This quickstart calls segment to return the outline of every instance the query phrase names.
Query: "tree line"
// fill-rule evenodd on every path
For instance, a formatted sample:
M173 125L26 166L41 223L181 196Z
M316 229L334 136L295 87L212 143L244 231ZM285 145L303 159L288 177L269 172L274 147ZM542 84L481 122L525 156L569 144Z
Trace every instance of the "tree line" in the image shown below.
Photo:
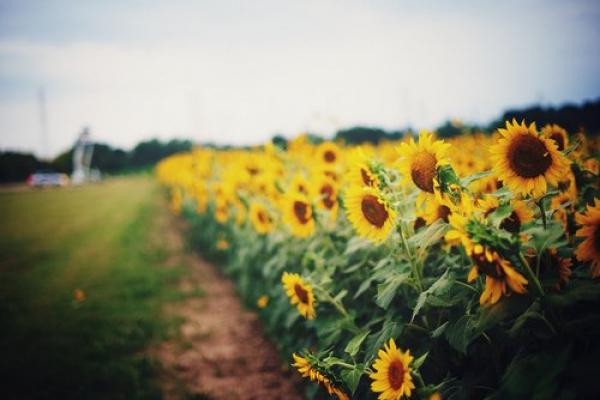
M535 106L519 109L507 110L496 120L486 126L466 125L458 121L447 121L436 129L437 136L447 138L466 132L492 132L497 128L503 126L505 121L515 118L519 121L535 121L540 127L548 123L557 123L572 133L582 130L591 136L600 133L600 98L579 104L566 104L559 107L549 107ZM182 140L176 139L164 142L154 139L138 143L130 152L102 143L95 143L92 161L92 168L96 168L106 174L116 174L150 167L163 158L175 153L190 150L193 144L190 140ZM15 152L0 152L0 182L16 182L25 180L31 173L40 170L48 170L70 174L72 170L73 147L49 161L41 160L31 154ZM411 128L390 131L375 127L357 126L335 132L334 140L350 144L371 143L376 144L385 140L397 140L413 132ZM285 148L288 142L282 135L274 135L273 144ZM310 140L317 142L322 141L321 136L309 135Z
M91 168L95 168L106 174L114 174L140 170L152 166L161 159L178 152L189 151L192 146L191 140L182 140L176 139L164 142L153 139L138 144L130 151L119 149L103 143L94 143L94 149L91 161ZM71 174L73 167L73 154L74 148L71 148L51 160L40 160L31 154L7 151L8 152L0 152L0 182L17 182L25 180L32 172L44 170Z

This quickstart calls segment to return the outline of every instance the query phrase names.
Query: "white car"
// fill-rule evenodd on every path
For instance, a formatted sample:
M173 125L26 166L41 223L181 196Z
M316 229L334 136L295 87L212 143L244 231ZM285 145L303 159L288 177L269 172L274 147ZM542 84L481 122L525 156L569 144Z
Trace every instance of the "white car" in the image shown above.
M62 173L46 172L37 172L32 174L28 177L27 182L28 186L35 187L65 186L67 186L70 182L68 175Z

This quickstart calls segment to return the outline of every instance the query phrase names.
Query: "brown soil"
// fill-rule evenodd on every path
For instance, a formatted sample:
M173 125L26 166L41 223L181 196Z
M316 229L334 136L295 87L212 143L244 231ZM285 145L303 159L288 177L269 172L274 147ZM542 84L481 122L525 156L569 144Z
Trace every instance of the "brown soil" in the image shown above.
M299 375L288 367L289 361L283 363L273 345L265 336L256 314L244 309L235 293L233 284L214 267L186 248L182 235L186 228L181 221L171 216L165 216L161 231L168 244L170 256L167 265L183 265L190 270L180 283L182 291L187 292L200 288L204 295L193 296L169 306L166 311L168 315L182 318L179 335L162 343L154 351L163 365L161 381L165 399L242 399L247 400L258 399L302 399Z

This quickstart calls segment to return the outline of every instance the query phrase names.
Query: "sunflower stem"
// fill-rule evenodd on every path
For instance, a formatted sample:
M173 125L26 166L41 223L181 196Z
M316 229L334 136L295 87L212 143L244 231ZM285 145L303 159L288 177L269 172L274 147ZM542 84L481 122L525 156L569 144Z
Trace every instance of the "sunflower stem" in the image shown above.
M329 292L320 287L315 285L315 289L320 293L320 296L323 300L328 302L334 306L344 317L348 317L349 315L347 311L344 306L340 302L335 300L329 293Z
M399 226L399 231L402 243L405 251L409 260L411 266L413 277L417 283L420 292L424 291L422 282L419 269L414 259L413 258L404 235L404 223L402 222Z
M417 378L417 380L422 388L426 386L424 381L419 371L414 370L416 371L413 371L413 375Z
M544 291L538 278L534 273L525 258L521 252L519 252L519 260L525 269L526 273L527 274L530 281L533 281L534 285L535 288L539 296L543 296L544 295Z
M535 202L536 204L540 210L542 218L543 225L545 231L547 228L547 226L546 215L543 203L543 198Z
M479 294L479 291L477 289L470 285L460 281L454 281L454 283L455 283L470 290L475 292L475 293Z
M333 365L342 367L343 368L350 369L352 370L356 368L356 366L354 365L349 364L344 362L338 361L336 361Z

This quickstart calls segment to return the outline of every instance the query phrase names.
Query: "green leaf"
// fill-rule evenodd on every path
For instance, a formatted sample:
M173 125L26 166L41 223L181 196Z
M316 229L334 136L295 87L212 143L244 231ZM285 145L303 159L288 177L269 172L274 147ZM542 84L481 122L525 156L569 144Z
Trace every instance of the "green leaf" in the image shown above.
M462 187L466 187L475 181L486 177L490 175L492 171L483 171L485 172L481 172L473 174L461 179L460 183Z
M417 304L415 305L411 319L411 323L417 315L425 304L427 300L428 296L432 295L438 291L442 291L447 289L451 285L454 280L449 274L449 270L446 270L442 276L432 285L426 290L420 294L417 300Z
M358 352L362 343L370 333L370 331L365 331L363 332L358 334L351 339L348 343L345 348L345 352L347 352L350 356L354 357Z
M479 308L478 312L473 318L471 322L472 328L473 338L480 335L483 332L493 327L499 323L510 319L521 314L531 306L531 298L527 296L521 295L519 296L512 296L509 298L504 298L499 302L491 306Z
M475 315L465 315L461 317L453 323L451 323L445 328L444 333L450 344L457 350L465 354L469 344L487 330L492 328L498 324L522 314L531 304L531 298L524 296L511 296L513 297L503 299L498 303L492 306L486 307L480 307Z
M569 359L572 345L568 344L567 345L554 348L549 348L542 352L535 354L518 354L506 369L501 381L501 385L496 394L496 398L503 399L548 399L563 398L559 395L561 388L562 380L559 378L564 377L565 372L569 367Z
M558 307L566 307L579 302L593 302L597 303L600 299L600 284L591 280L573 280L562 293L549 293L544 300L550 305Z
M363 281L356 292L355 291L354 299L358 298L358 297L370 287L372 282L375 280L375 277L373 276Z
M372 247L372 243L367 240L363 238L356 236L354 237L353 237L349 240L345 251L344 250L344 255L350 255L360 250Z
M443 165L438 167L438 174L439 182L442 187L442 191L446 191L451 184L460 185L460 181L454 170L448 163L447 165Z
M412 368L415 369L419 369L426 359L429 353L430 352L427 352L423 354L423 355L416 359L414 361L412 364Z
M449 321L446 321L441 325L431 332L431 336L434 338L440 337L443 334L449 323Z
M391 319L386 319L379 333L375 335L371 335L368 342L367 354L375 354L388 340L392 338L396 338L399 334L402 328L403 324L401 321L395 321Z
M349 292L345 289L343 289L334 297L334 301L338 302L342 300L346 295Z
M504 220L510 216L513 211L512 207L507 204L500 206L496 209L488 216L488 220L490 221L492 225L498 228Z
M544 322L549 330L550 328L549 323L545 317L540 313L541 307L540 303L536 300L525 312L518 316L512 326L508 331L509 335L516 336L524 325L530 320L538 320Z
M539 226L535 226L529 229L525 233L531 234L531 242L536 251L537 254L541 254L547 249L551 247L556 247L556 242L558 242L564 234L564 229L561 223L554 223L550 222L545 229Z
M471 337L469 333L469 328L468 324L470 317L466 315L462 316L453 323L451 323L445 331L445 335L448 340L449 344L461 353L466 354L467 347L471 341Z
M288 311L287 317L285 322L285 326L288 330L300 317L300 315L296 309L295 309Z
M346 385L350 390L352 395L354 394L362 376L364 372L364 368L362 365L358 365L353 369L349 370L342 370L341 375L342 379Z
M437 220L432 224L421 230L410 238L408 241L410 247L419 249L419 256L421 257L425 254L427 249L431 246L438 243L445 234L449 228L448 224L445 223L441 220Z
M390 277L383 283L378 285L378 292L376 298L376 304L382 308L386 310L396 294L398 289L400 285L408 279L410 275L408 272L403 274L395 275Z

